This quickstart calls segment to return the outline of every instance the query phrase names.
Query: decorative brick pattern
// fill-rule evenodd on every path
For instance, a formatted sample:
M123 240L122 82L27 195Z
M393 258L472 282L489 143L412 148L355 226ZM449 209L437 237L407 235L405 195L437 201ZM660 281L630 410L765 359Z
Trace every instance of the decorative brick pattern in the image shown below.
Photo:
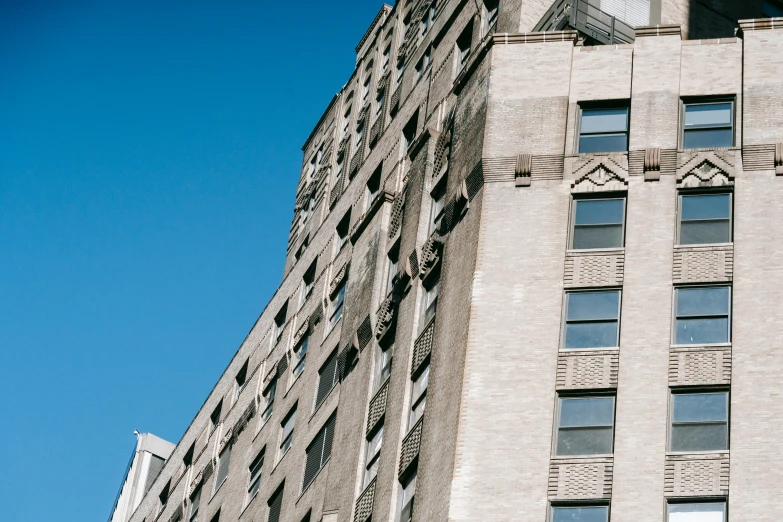
M731 347L699 347L689 348L683 347L670 351L669 366L669 386L716 385L714 384L730 384L732 366Z
M683 246L675 247L674 252L672 279L675 284L684 283L731 281L733 277L734 255L733 243L732 245L708 246Z
M564 176L564 155L530 155L529 174L530 180L536 181L549 180L562 180ZM502 182L514 182L517 175L517 168L518 156L509 157L487 158L482 158L482 165L484 173L484 177L487 183Z
M398 86L393 93L391 98L389 107L390 111L395 111L399 106L400 99L401 95L401 86Z
M365 348L372 338L373 333L370 316L368 314L364 319L358 328L356 334L356 341L358 350L361 351Z
M729 491L729 454L727 452L707 455L667 455L666 459L664 477L664 495L668 497L715 496L726 496Z
M433 234L423 246L421 250L420 271L420 278L425 279L437 267L441 259L441 253L443 245L443 239L436 234Z
M333 296L340 285L345 279L347 275L349 268L349 263L345 263L339 270L337 270L329 286L329 297Z
M377 478L376 476L360 495L356 502L355 509L354 522L366 522L372 514Z
M557 389L592 389L617 388L619 365L619 350L598 352L590 351L576 351L572 353L560 353L558 357L557 376Z
M368 411L366 434L369 435L383 417L385 413L389 386L389 379L384 383L369 402Z
M402 476L419 454L424 416L410 429L409 432L402 441L400 459L398 471L398 476Z
M396 195L393 201L390 214L389 229L389 233L388 237L391 239L395 237L400 231L405 201L405 191L402 191Z
M571 185L572 193L583 193L627 190L628 182L628 154L613 154L611 155L599 155L595 156L589 155L576 159L573 166L573 181Z
M742 150L743 170L748 171L773 170L775 167L775 152L776 148L775 144L758 144L754 145L745 145Z
M383 301L376 314L376 323L375 334L376 340L381 340L391 331L396 315L396 305L393 296L389 296Z
M427 358L431 351L433 343L435 318L433 318L423 330L414 343L413 354L413 358L411 372L413 376L416 373L421 365Z
M256 413L257 409L257 404L255 400L252 400L248 405L245 410L241 416L234 425L232 429L236 437L245 429L249 422Z
M676 173L677 161L677 149L659 149L659 170L656 172L661 175L673 175ZM628 152L628 170L630 176L641 176L645 175L645 150L633 150Z
M623 285L625 259L623 250L607 252L583 252L567 254L565 262L564 283L565 287L579 287L610 286Z
M613 457L605 457L601 458L575 459L553 459L550 464L549 475L548 497L552 500L573 500L610 498L612 490L613 464Z
M676 177L679 188L697 188L727 186L732 185L734 180L737 151L731 150L716 150L712 151L678 152Z
M330 208L334 206L339 199L340 195L342 194L343 186L343 182L344 176L341 176L335 183L331 190L329 204Z

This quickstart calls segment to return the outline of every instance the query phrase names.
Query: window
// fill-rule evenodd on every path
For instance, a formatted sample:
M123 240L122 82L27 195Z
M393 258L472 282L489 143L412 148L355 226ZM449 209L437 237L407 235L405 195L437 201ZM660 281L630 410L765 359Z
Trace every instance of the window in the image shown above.
M286 321L287 309L287 300L276 315L274 321L275 324L273 340L275 343L279 340L282 335L284 326Z
M294 353L296 357L296 362L292 371L294 377L298 377L302 372L304 368L305 364L305 360L309 341L309 333L306 333L299 342L294 348Z
M245 362L237 374L235 378L235 385L234 402L236 401L240 394L246 383L248 366L248 361Z
M690 452L695 451L718 451L728 449L728 392L707 392L703 393L673 393L671 397L671 414L670 451Z
M420 23L420 27L418 39L418 43L421 43L429 30L435 17L436 13L436 5L434 2L432 5L422 17Z
M265 450L263 448L261 451L251 463L249 467L248 502L256 496L260 488L260 481L263 467Z
M390 60L391 54L391 44L388 44L384 50L382 56L382 65L381 70L383 74L388 68ZM387 35L387 38L391 35Z
M343 120L343 126L341 132L341 139L348 135L350 126L351 114L352 109L351 105L348 105L344 113ZM351 99L349 98L347 101Z
M215 408L210 416L210 420L209 433L212 434L220 422L221 418L222 404L222 399Z
M762 12L765 18L783 17L783 5L779 2L775 0L763 0L762 5Z
M303 518L302 518L300 522L310 522L311 518L311 511L308 511Z
M682 144L684 149L729 147L733 146L733 100L707 103L683 103L683 119Z
M159 515L165 508L167 504L169 498L170 492L171 480L166 482L163 488L159 494L159 498L160 506L158 510Z
M423 73L429 66L431 58L431 47L427 47L423 55L416 64L415 69L414 83L418 82L421 77Z
M199 508L202 489L200 485L193 493L190 498L189 521L192 522L196 522Z
M399 515L398 522L411 522L413 513L414 501L416 485L416 472L414 471L412 475L405 480L401 485L402 490L399 495L398 507Z
M368 180L365 187L363 211L364 213L370 208L377 197L379 195L382 170L383 164L380 163Z
M218 457L218 464L215 485L216 490L220 487L227 477L229 469L233 442L228 442Z
M609 506L553 506L551 522L609 522Z
M302 488L304 490L313 480L318 473L325 465L328 461L331 454L336 418L336 413L333 413L315 437L306 450L306 459L305 470Z
M377 391L390 375L393 357L393 345L385 347L378 343L377 348L375 366L373 390Z
M398 271L399 253L399 242L395 247L390 250L388 254L388 265L387 276L386 295L390 294L394 288L394 281Z
M365 124L363 119L362 121L358 122L356 127L355 146L358 148L361 144L364 136L365 130Z
M716 502L687 503L672 503L668 505L668 515L667 522L725 522L726 518L726 505L725 501Z
M575 199L573 204L571 248L576 250L606 248L621 248L624 244L624 232L625 198L596 199Z
M730 342L730 322L731 292L729 286L714 286L710 287L693 287L675 288L675 336L674 343L679 345L698 344L726 343Z
M606 291L567 292L565 306L565 322L563 348L568 349L603 348L615 348L619 346L619 328L621 292L616 289Z
M336 257L348 240L350 224L350 210L348 210L336 227L336 237L334 245L333 258Z
M409 120L403 129L403 134L404 146L406 150L412 143L415 139L417 135L418 119L418 109Z
M263 396L265 405L262 413L261 418L262 423L267 421L273 411L273 409L275 396L278 379L277 376L273 377L271 382L268 386Z
M374 117L373 121L377 121L381 115L382 115L385 101L385 90L381 89L376 95L375 106L375 110Z
M195 449L195 441L190 447L183 457L183 465L186 470L192 465Z
M714 193L710 194L683 194L679 195L680 207L679 245L693 244L727 243L731 241L731 215L732 197L730 193Z
M289 412L283 420L281 424L282 432L280 450L280 458L289 450L292 443L296 412L296 404Z
M316 396L315 409L317 409L337 383L339 375L338 370L338 359L336 349L329 356L319 371L319 381Z
M323 147L321 146L313 155L308 166L306 178L309 183L314 177L320 167L320 164L323 153Z
M336 162L336 165L333 183L332 186L334 187L341 183L342 178L344 171L344 160L343 156L339 156Z
M423 415L426 407L426 395L429 377L429 363L419 373L413 382L411 392L411 410L409 420L408 429L410 430Z
M473 24L469 23L459 36L456 42L455 63L455 76L459 74L464 69L470 55L473 28Z
M219 522L220 518L220 508L210 520L210 522Z
M384 427L382 423L375 431L372 436L368 441L366 457L365 470L363 488L366 488L376 476L378 470L380 454L383 438L383 433Z
M281 484L278 488L269 499L267 503L268 507L268 515L267 522L279 522L280 518L282 503L284 488L284 484Z
M443 179L431 192L431 205L429 229L430 234L437 229L444 212L446 195L446 184Z
M399 60L401 61L398 61L396 70L395 79L396 84L398 87L401 83L403 78L403 74L405 70L406 66L405 61L403 60Z
M371 82L372 82L372 71L374 63L371 59L370 61L365 69L365 78L362 89L362 100L366 101L369 94Z
M302 256L309 245L309 233L303 240L299 248L296 250L295 255L295 260L298 261Z
M628 115L629 111L627 107L603 108L581 108L578 153L594 153L623 152L628 150Z
M431 285L429 289L424 288L424 293L422 297L421 320L419 326L420 332L424 329L434 317L436 313L439 294L440 283L437 281Z
M312 293L316 274L317 263L317 259L312 262L312 263L303 276L299 296L299 307L301 307Z
M498 14L499 0L483 0L483 14L482 18L483 22L482 31L482 37L494 30L495 26L497 22Z
M556 455L560 456L577 455L612 454L613 450L614 397L602 397L579 397L571 398L559 397L558 418L556 439Z
M330 325L334 326L340 319L342 315L343 311L343 307L345 290L345 282L342 282L335 296L332 300L330 304Z

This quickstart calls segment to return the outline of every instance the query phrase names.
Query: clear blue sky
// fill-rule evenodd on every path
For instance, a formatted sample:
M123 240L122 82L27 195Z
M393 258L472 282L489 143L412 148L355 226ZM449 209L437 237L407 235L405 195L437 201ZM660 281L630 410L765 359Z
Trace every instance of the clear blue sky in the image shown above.
M376 0L275 2L267 0L228 1L0 0L0 392L0 519L4 522L85 522L106 520L135 441L134 428L177 441L281 280L287 238L304 141L332 97L353 72L355 46L382 3Z

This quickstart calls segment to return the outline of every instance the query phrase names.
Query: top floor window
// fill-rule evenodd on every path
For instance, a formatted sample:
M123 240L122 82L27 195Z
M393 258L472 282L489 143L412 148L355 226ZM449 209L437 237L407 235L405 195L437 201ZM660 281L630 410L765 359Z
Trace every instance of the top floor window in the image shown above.
M499 6L499 0L483 0L482 21L482 37L494 30L495 26L497 22Z
M683 112L682 145L684 149L729 147L733 146L734 128L733 101L722 101L707 103L683 103Z
M351 105L348 105L344 113L343 120L343 124L340 135L341 139L348 135L350 126L351 114L352 109Z
M682 503L672 503L668 504L668 522L725 522L726 518L726 505L725 501L714 502Z
M628 107L618 107L614 108L581 108L578 153L597 153L624 152L628 150L628 133L629 111Z
M573 206L571 244L571 248L576 250L587 249L612 248L621 248L624 244L624 232L625 198L586 199L574 199Z
M287 301L281 308L275 317L274 321L275 325L274 328L273 343L277 343L282 335L284 326L286 322L287 310Z
M473 28L473 24L469 23L459 36L456 42L455 65L455 76L459 74L464 68L467 63L471 50L471 43Z
M731 193L713 193L711 194L683 194L679 196L680 204L679 245L722 243L731 242Z
M382 56L382 63L381 67L382 73L386 71L388 68L389 63L391 55L391 44L388 44L384 50Z
M609 508L607 505L589 506L577 505L579 506L553 506L552 511L551 522L608 522L609 518Z
M235 385L234 402L236 400L244 387L245 387L247 379L248 362L247 359L237 374L235 378Z
M365 70L365 79L363 84L362 93L362 100L366 102L367 96L368 97L372 80L373 61L371 60L368 64Z
M424 38L431 26L436 14L436 3L433 3L431 7L427 11L422 18L420 22L420 28L418 42L420 43Z

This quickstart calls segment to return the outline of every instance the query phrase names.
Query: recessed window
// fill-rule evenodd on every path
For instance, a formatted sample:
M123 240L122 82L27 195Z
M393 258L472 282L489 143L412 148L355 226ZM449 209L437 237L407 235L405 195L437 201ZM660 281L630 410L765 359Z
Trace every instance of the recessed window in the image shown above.
M668 504L668 515L667 522L726 522L726 502L721 502L682 503L674 503Z
M367 181L365 188L363 212L367 212L380 193L381 176L382 172L383 164L381 162Z
M628 107L614 107L612 108L582 108L581 112L579 140L579 153L595 153L624 152L628 150L628 133L629 111Z
M282 335L284 326L286 322L287 310L287 306L288 302L286 301L276 315L274 321L275 324L274 329L273 341L276 343Z
M210 416L210 426L209 433L211 434L216 428L220 422L221 418L222 406L222 399L215 408Z
M399 512L398 522L411 522L413 518L413 514L417 475L415 470L411 475L407 477L401 484L401 490L398 496L398 514Z
M265 422L270 417L273 410L277 384L278 380L277 376L272 378L271 383L267 386L266 390L263 394L264 409L261 415L262 422Z
M421 319L419 325L420 332L424 329L435 316L437 308L440 286L439 279L433 283L430 284L429 288L424 288L424 292L422 297L421 310Z
M385 72L388 68L389 63L391 54L391 44L387 45L383 52L382 57L382 72ZM388 39L390 35L391 34L387 35L387 39Z
M190 522L196 522L199 510L200 505L200 501L202 490L202 486L198 486L191 496L190 498L189 519Z
M283 420L281 424L282 433L281 435L280 456L282 457L290 448L292 443L294 427L296 415L296 405L289 412Z
M362 93L362 99L366 100L369 94L371 82L372 82L372 75L373 61L371 60L368 64L365 70L365 79L363 84Z
M418 82L422 75L425 70L429 67L431 59L431 47L428 46L424 53L417 63L415 67L414 83Z
M457 76L464 68L468 61L470 55L471 49L473 25L471 21L462 32L456 41L455 66L455 76Z
M341 139L348 135L350 126L352 107L351 105L348 105L344 113L343 120L343 125L340 133Z
M283 496L284 489L284 485L281 485L269 499L267 503L268 507L268 515L267 522L279 522L280 520L281 511Z
M732 147L734 131L733 126L733 101L728 101L707 103L684 103L683 108L683 131L682 141L684 149Z
M235 386L234 401L236 401L245 385L247 379L248 361L245 362L237 374L235 378Z
M380 117L382 115L385 102L385 89L381 89L376 95L375 106L375 110L374 117L373 121L377 121Z
M567 292L565 306L565 323L563 348L568 349L607 348L615 348L619 346L619 332L621 292L616 289L606 291Z
M345 282L342 282L334 297L330 303L330 325L333 326L339 321L342 316L343 312L344 299L345 293Z
M411 394L411 408L408 427L409 431L423 415L426 407L426 394L428 386L429 374L430 369L428 363L418 374L412 383Z
M191 444L191 445L183 457L183 466L186 470L193 464L193 460L195 452L195 442Z
M349 234L351 214L349 209L341 219L336 228L333 255L333 259L342 250L343 246L347 243Z
M365 125L364 121L358 122L356 127L355 142L355 146L358 148L361 144L364 136L365 130Z
M677 393L671 395L671 416L670 451L686 452L697 451L719 451L728 449L728 392L713 392L709 393Z
M337 353L335 349L330 355L322 366L319 371L319 381L316 394L315 409L317 409L337 383L339 377L338 368L339 370Z
M391 293L394 288L394 282L398 271L399 253L399 242L393 249L389 251L388 256L387 282L386 289L386 294Z
M437 229L444 214L446 195L446 184L444 179L431 191L431 204L429 230L430 234Z
M496 25L498 16L499 0L483 0L482 21L483 22L482 29L482 37L494 30Z
M591 397L559 398L558 423L556 438L556 455L560 456L579 455L612 454L613 450L614 397L600 397Z
M377 346L374 377L373 390L377 391L390 375L392 365L394 346L384 346L379 343Z
M382 423L375 431L368 441L363 488L367 487L370 483L377 475L379 463L381 447L382 445L384 427Z
M575 250L609 248L622 248L624 243L625 198L605 198L603 199L574 199L573 206L571 248Z
M231 454L233 443L229 442L218 456L218 462L215 486L216 489L220 487L228 475L230 463Z
M263 468L265 449L262 449L261 451L251 463L249 467L248 501L255 497L260 488L261 477Z
M675 344L681 345L698 344L728 343L730 339L731 290L729 286L713 286L709 287L684 287L675 289Z
M400 60L397 64L395 75L395 86L399 86L402 82L403 77L406 66L405 60Z
M311 264L303 276L300 291L299 304L300 308L306 301L312 293L315 280L317 264L317 258Z
M683 194L679 195L680 203L680 216L679 245L693 244L727 243L731 241L731 217L732 195L728 193L714 193L712 194Z
M416 110L412 116L405 125L403 129L403 138L404 142L403 144L406 150L412 144L415 139L417 135L418 119L418 110Z
M292 371L294 376L297 377L303 372L309 341L309 333L306 333L294 348L295 363Z
M159 494L159 500L160 506L158 510L158 514L162 512L165 508L167 504L169 499L170 493L171 480L169 479L166 483L163 488Z
M302 489L306 488L313 480L318 473L325 465L328 461L331 454L332 444L336 420L336 414L333 413L315 437L306 450L306 457L305 470Z
M609 506L552 506L552 513L551 522L609 522Z

